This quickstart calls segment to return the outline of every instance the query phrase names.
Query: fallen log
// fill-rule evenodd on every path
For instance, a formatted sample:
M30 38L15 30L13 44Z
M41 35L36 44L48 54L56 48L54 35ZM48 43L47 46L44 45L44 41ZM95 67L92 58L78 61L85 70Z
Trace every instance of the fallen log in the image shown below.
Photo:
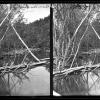
M40 62L36 62L28 64L24 63L17 65L6 66L0 67L0 75L3 75L7 73L16 72L16 71L19 72L17 71L21 72L22 70L23 69L27 68L25 69L28 70L33 68L47 65L49 63L46 61L42 61ZM21 71L19 71L20 69Z
M76 67L71 68L62 70L63 71L55 71L53 72L53 76L60 75L69 75L73 73L74 72L79 72L77 71L81 72L79 71L83 72L84 70L84 72L88 71L86 72L91 71L100 67L100 63L97 64L93 65L89 65Z

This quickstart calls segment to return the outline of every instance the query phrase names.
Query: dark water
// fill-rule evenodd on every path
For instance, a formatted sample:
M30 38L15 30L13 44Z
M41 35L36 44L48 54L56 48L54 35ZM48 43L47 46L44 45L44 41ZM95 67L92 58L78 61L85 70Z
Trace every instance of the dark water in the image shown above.
M87 72L85 75L84 73L84 78L81 76L76 76L74 75L69 77L63 78L65 77L59 78L61 77L54 77L53 83L54 85L54 90L60 94L63 95L100 95L100 78L98 76L91 72L88 73L88 79L87 76ZM100 73L99 74L100 76Z
M6 83L3 77L0 77L0 96L4 96L9 95L9 91L6 85Z
M10 74L10 91L12 96L37 96L46 95L50 95L50 75L48 71L47 71L45 67L39 67L35 68L31 70L26 74L29 78L29 80L25 79L24 79L22 83L20 82L17 83L14 88L12 88L14 84L18 81L18 78L13 76L13 74ZM7 75L5 77L7 80Z
M50 95L50 78L49 65L45 66L47 67L42 67L42 66L31 69L26 75L27 75L28 78L29 76L29 80L27 79L23 79L22 82L16 77L13 77L15 76L11 73L10 72L10 77L9 82L10 88L7 87L9 86L6 87L7 84L8 85L8 75L9 74L5 75L4 79L5 77L6 82L0 78L0 95L9 95L9 91L10 92L12 96L17 96L15 95L22 96L26 96L26 95L30 96L45 95ZM13 58L15 57L13 56L7 56L5 55L3 60L1 61L2 63L1 65L2 67L4 63L8 63L8 66L12 64L11 63L14 59L14 63L16 65L20 64L22 62L24 55L16 55L16 59ZM27 60L30 61L34 61L34 59L29 55L26 57L31 60ZM41 56L41 58L39 55L39 59L44 57ZM15 84L16 84L15 87L14 84ZM6 85L4 85L5 83ZM13 85L14 87L13 89ZM26 60L25 61L26 63Z
M82 78L78 76L72 75L74 76L63 77L57 76L59 77L54 77L54 81L53 79L54 85L54 90L60 94L63 95L85 95L86 90L86 86L85 85L83 81L82 83ZM76 81L77 79L77 83Z

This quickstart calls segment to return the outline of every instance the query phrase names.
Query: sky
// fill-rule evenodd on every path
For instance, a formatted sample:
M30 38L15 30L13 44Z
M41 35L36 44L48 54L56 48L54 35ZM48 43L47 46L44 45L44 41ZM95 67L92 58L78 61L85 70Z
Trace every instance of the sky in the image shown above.
M32 4L28 5L30 6L27 10L26 8L22 11L24 15L24 18L23 16L24 20L23 21L27 24L28 24L35 21L40 19L41 18L48 17L46 16L50 15L50 5L48 4ZM14 19L16 19L18 15L16 15ZM27 18L27 23L26 21Z
M33 22L40 19L41 18L48 17L46 16L50 15L50 8L30 8L24 11L24 18L27 19L27 23Z
M24 24L28 24L40 19L41 18L48 17L46 16L50 15L50 4L28 4L30 5L29 8L23 8L21 11L24 16L23 17L23 21L26 23ZM17 14L14 16L14 20L13 18L12 22L17 19L19 14Z

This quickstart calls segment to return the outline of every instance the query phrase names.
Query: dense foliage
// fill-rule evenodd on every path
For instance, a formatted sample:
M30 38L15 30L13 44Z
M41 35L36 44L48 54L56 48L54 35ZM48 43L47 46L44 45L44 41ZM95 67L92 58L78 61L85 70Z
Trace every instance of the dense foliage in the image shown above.
M29 24L25 24L25 23L20 21L16 22L16 24L14 25L17 31L21 37L28 46L30 48L40 48L42 52L43 51L44 51L44 55L46 55L48 49L49 51L50 46L49 48L50 44L50 21L49 23L50 19L50 16L47 16L49 17L45 17L44 19L41 19ZM6 52L16 49L26 48L24 46L18 38L15 33L11 27L10 25L9 28L2 42L1 43L1 48L3 52L6 51ZM3 27L2 25L2 29L1 33L2 35L5 31L6 25L5 23ZM47 55L48 57L49 55L49 54ZM41 53L40 54L41 56Z

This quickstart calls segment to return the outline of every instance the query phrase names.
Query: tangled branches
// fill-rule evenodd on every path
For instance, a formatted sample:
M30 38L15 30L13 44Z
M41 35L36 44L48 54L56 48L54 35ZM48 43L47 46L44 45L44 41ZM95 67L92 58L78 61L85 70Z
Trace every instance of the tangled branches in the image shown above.
M94 71L99 70L100 65L99 58L99 50L100 46L96 44L95 43L97 43L99 44L100 37L96 27L95 28L94 23L96 23L97 19L100 19L100 18L96 16L99 16L99 9L100 9L99 5L93 4L87 4L85 7L85 4L81 5L80 3L80 7L76 4L58 4L54 5L54 28L53 26L54 30L53 36L54 40L54 57L56 58L54 62L54 69L53 73L54 77L53 76L54 80L56 76L60 77L61 76L64 80L64 77L69 77L77 75L80 79L81 75L86 75L87 73L87 79L86 86L88 89L88 76L89 78L88 74L89 72L93 72L94 74ZM67 88L67 90L71 90L73 88L66 86ZM99 73L97 72L95 74L99 79ZM60 84L63 84L63 80L61 83L61 80L58 87L59 88L60 88ZM54 81L54 85L57 82L59 81ZM61 92L58 88L59 94ZM78 80L74 78L75 79L74 81ZM78 84L80 83L74 82ZM54 88L55 89L57 86L54 87ZM95 44L92 44L92 41L93 43ZM81 46L84 45L84 47ZM82 83L82 78L81 81ZM76 90L77 91L78 87ZM94 38L95 36L95 40ZM91 50L91 54L90 52ZM61 90L63 90L62 88ZM89 47L90 46L92 47ZM83 48L85 49L82 49Z

